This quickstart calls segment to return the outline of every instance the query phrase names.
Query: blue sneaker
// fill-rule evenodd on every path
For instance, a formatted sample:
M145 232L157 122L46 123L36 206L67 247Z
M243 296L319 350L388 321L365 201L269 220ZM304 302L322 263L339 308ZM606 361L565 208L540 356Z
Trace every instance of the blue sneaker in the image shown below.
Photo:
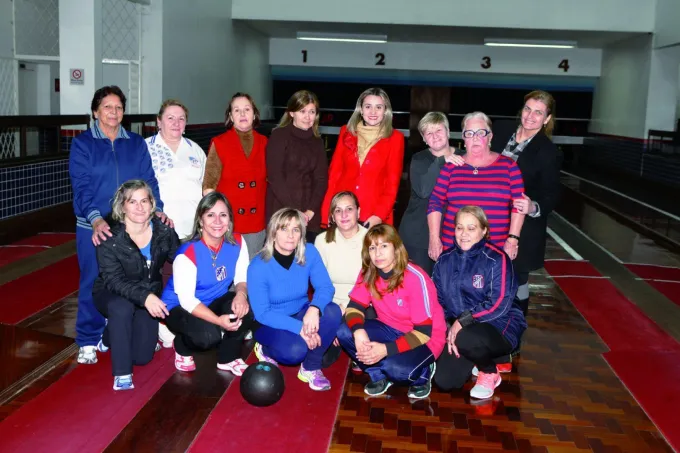
M134 385L132 381L132 375L116 376L114 378L114 382L113 389L117 391L120 390L130 390L134 389Z

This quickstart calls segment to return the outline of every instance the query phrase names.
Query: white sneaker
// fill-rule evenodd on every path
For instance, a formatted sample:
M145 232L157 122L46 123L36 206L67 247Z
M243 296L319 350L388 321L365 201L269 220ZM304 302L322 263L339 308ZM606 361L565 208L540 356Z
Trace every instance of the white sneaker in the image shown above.
M175 336L168 328L164 323L159 323L158 336L161 343L164 348L172 348Z
M485 373L480 371L477 378L476 384L470 391L470 397L478 399L487 399L493 396L495 388L499 386L502 380L502 379L499 373Z
M96 355L97 347L95 346L84 346L79 348L79 354L78 352L77 362L81 364L93 364L97 363L97 353Z

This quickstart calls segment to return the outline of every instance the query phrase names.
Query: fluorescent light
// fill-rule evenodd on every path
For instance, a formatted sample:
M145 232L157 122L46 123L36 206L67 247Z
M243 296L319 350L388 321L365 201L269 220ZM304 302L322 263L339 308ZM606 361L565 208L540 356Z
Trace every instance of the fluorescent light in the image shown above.
M387 43L387 35L361 34L329 33L301 32L297 32L297 39L301 40L316 41L345 42L370 43Z
M572 48L578 47L576 41L561 41L539 40L500 39L490 38L484 39L484 45L488 46L509 47L522 47L545 48L557 48L561 49Z

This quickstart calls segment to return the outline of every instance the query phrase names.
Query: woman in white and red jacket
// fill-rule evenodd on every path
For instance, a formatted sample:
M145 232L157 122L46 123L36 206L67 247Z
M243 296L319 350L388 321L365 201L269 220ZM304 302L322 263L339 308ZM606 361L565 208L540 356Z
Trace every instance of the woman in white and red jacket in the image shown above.
M489 222L483 210L476 206L465 206L458 211L455 218L455 240L453 246L442 254L434 267L433 276L439 302L443 307L447 320L450 325L447 336L447 346L437 362L436 384L444 390L462 387L468 379L474 367L478 369L477 384L471 389L470 397L484 399L492 397L496 387L502 382L494 359L508 354L517 347L520 338L527 325L521 309L513 303L517 288L517 283L510 258L502 249L489 242Z

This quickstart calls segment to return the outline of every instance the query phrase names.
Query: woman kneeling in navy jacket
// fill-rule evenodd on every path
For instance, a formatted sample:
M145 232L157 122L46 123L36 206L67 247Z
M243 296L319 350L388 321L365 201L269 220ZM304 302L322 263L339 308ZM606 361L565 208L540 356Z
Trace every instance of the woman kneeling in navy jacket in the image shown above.
M483 210L476 206L465 206L459 210L455 218L455 239L453 247L442 253L434 268L433 277L440 303L451 326L447 335L447 346L437 362L437 372L434 381L443 390L463 387L476 365L478 371L477 383L470 391L470 397L482 399L490 398L502 380L493 359L508 354L517 347L519 339L527 326L523 313L513 302L517 289L517 283L510 258L499 248L488 242L489 232L489 223Z
M132 374L132 365L143 365L151 361L157 344L158 332L158 318L164 318L168 313L166 306L160 299L162 287L162 269L166 261L172 261L180 244L178 236L173 229L166 225L155 215L156 203L150 186L142 180L130 180L121 185L115 193L112 209L111 237L97 246L96 251L99 268L99 275L93 285L93 299L97 309L109 320L97 348L104 353L110 348L115 391L133 389Z

